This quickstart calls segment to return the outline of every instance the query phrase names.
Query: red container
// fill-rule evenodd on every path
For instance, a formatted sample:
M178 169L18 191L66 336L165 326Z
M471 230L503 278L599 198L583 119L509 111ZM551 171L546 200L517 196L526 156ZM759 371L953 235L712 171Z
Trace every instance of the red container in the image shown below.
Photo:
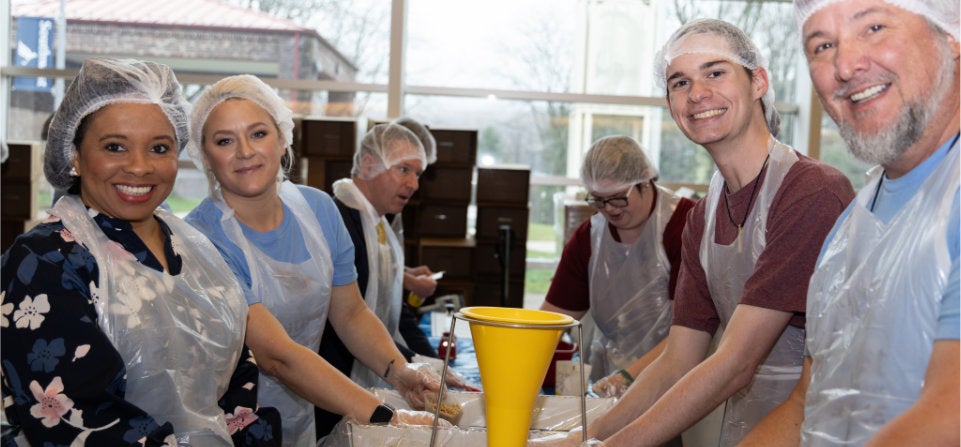
M546 374L543 384L543 386L555 386L556 374L556 362L559 360L571 360L573 356L578 350L577 344L570 343L560 340L555 350L553 357Z
M439 358L443 360L447 354L447 350L450 348L450 353L449 360L452 361L456 359L456 336L452 336L449 332L444 332L444 333L439 342L437 350Z

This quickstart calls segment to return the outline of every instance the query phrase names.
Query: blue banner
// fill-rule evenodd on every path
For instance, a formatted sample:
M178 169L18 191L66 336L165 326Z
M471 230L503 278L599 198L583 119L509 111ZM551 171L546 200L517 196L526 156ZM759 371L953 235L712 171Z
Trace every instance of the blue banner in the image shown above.
M16 48L14 65L18 67L45 68L54 68L53 46L55 22L52 18L34 17L17 17ZM14 79L13 90L50 92L53 86L52 80L48 78L27 78L19 77Z

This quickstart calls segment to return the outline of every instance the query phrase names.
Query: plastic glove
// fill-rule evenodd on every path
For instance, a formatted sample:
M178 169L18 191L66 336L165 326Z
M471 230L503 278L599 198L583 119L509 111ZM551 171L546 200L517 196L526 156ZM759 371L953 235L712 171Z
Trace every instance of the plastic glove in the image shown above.
M399 409L395 411L395 417L391 425L400 426L432 426L434 422L434 415L431 413L423 411L415 411ZM443 428L448 428L452 427L452 424L444 419L440 419L438 422L438 427Z
M441 381L439 376L429 364L423 363L407 363L396 368L396 372L393 368L385 379L408 403L414 410L424 410L424 404L423 393L426 391L439 391Z
M630 375L625 370L620 370L601 379L592 385L592 391L600 397L618 397L622 396L633 382L633 378L629 379Z
M447 368L445 376L445 383L448 387L452 387L469 391L477 392L481 391L479 388L468 383L461 375L451 368Z

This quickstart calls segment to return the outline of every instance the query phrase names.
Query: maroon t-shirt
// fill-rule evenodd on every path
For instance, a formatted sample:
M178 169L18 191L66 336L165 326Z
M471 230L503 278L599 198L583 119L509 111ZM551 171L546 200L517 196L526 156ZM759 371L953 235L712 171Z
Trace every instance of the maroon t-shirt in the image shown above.
M804 328L808 284L823 242L838 217L853 198L855 193L848 179L837 169L797 152L799 159L789 170L773 199L767 221L766 247L757 260L754 271L746 282L740 303L775 310L794 313L790 325ZM718 329L720 321L709 291L699 254L704 229L706 200L700 200L691 211L683 233L682 264L678 281L672 324L713 333ZM728 245L735 241L738 227L732 223L722 199L716 211L716 228L714 239L716 243ZM752 187L743 187L727 197L731 216L746 216L752 195ZM766 168L760 175L762 185Z
M590 308L589 289L589 261L591 254L591 222L589 218L577 228L565 246L562 255L546 296L545 301L558 307L573 311L586 311ZM693 208L695 202L686 198L681 198L665 228L662 242L670 264L669 294L672 300L681 262L681 238L689 210ZM615 240L620 242L619 235L615 227L609 224L608 228ZM659 198L660 193L655 197Z

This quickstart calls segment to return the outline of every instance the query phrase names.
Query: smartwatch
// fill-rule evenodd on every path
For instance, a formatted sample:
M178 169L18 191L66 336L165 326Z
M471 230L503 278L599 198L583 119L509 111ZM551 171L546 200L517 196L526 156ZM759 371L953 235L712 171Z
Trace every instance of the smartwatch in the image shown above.
M375 425L388 425L392 419L395 413L395 409L386 403L382 403L375 408L369 419L370 424Z

